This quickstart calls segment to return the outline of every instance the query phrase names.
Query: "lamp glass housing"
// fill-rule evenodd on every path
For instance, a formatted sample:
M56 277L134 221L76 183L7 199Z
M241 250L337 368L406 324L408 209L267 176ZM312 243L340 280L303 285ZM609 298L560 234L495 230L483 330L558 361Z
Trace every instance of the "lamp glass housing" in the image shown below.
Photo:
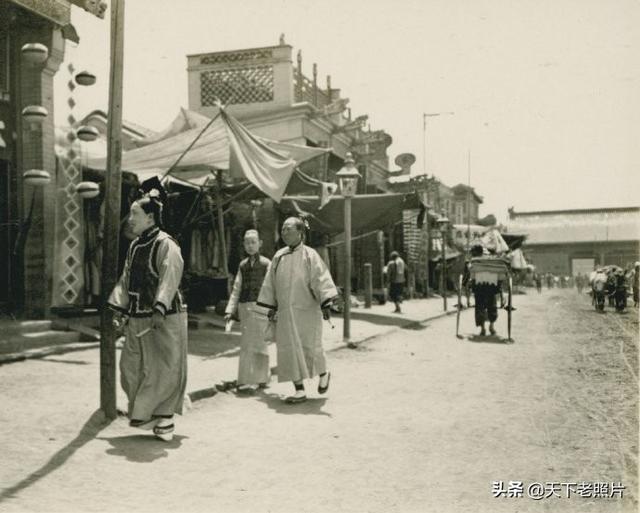
M338 177L340 191L342 196L347 197L352 197L356 195L359 176L356 172L356 176L344 176Z
M438 227L441 233L445 234L448 228L449 221L447 217L445 216L441 216L437 221Z
M345 165L336 174L341 195L344 197L352 197L356 195L357 191L357 186L360 175L356 167L353 159L351 153L347 153L347 156L345 160Z

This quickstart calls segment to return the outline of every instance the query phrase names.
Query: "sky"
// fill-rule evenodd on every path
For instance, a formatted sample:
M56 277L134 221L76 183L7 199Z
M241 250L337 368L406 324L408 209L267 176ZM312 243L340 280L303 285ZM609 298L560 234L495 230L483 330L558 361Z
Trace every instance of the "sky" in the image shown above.
M385 129L395 141L389 149L391 168L396 154L413 153L418 158L411 172L433 174L450 186L470 181L484 200L480 213L506 220L508 206L520 211L640 205L640 0L190 0L127 0L125 14L124 119L158 130L165 128L183 105L188 108L186 58L188 54L277 45L281 32L295 51L302 50L304 73L311 78L313 62L318 63L319 83L324 85L326 74L349 101L354 116L368 113L371 130ZM76 118L96 108L106 110L108 93L110 10L103 21L75 7L72 21L80 36L80 45L67 44L66 61L56 76L56 124L64 124L67 114L67 63L72 62L76 70L87 69L99 76L96 85L74 91ZM454 112L427 118L425 131L422 113Z

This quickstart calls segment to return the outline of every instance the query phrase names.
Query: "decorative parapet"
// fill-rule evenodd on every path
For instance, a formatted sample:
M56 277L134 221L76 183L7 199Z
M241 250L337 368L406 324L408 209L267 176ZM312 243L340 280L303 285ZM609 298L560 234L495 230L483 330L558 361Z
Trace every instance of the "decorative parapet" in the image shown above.
M254 49L219 52L199 56L201 65L216 65L234 63L240 63L244 64L248 61L255 63L257 62L261 62L265 63L271 61L274 57L273 47L261 48Z
M286 45L279 46L199 54L188 56L189 105L190 109L206 113L209 109L214 110L217 101L240 108L251 106L265 108L288 106L294 103L292 82L293 70L291 59L292 46Z
M300 68L294 67L294 81L295 99L297 103L306 102L320 109L330 104L332 101L327 91L319 88L317 84L317 75L315 80L310 79L300 72ZM337 95L334 90L332 93L331 98L336 99Z

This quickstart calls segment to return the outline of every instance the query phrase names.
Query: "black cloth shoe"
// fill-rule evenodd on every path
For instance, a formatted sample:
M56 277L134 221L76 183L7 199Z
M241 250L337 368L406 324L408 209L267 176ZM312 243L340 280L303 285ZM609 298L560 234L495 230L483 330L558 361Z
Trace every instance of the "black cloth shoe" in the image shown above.
M237 387L237 382L238 381L235 380L231 381L223 381L222 383L218 384L215 385L216 389L221 392L226 392L232 389Z
M154 428L160 419L158 418L153 418L148 420L144 420L134 419L130 420L129 425L132 427L145 430L150 430Z
M331 376L331 372L327 372L327 379L326 386L322 387L321 382L322 378L320 378L320 380L318 384L318 388L317 390L319 394L324 394L328 391L330 383Z
M172 441L174 433L174 424L169 424L167 425L154 427L153 431L155 436L160 439L167 442Z
M286 398L285 401L288 404L296 404L305 402L307 399L306 395L294 395Z

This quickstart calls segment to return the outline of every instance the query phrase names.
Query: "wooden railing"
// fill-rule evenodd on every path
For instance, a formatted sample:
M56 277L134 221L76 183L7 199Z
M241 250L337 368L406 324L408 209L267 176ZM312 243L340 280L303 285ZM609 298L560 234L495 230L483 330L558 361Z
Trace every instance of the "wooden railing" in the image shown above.
M293 69L294 84L295 98L296 102L307 102L318 108L321 108L330 103L331 100L326 90L321 89L316 85L314 86L313 81L297 71L299 70L295 67Z

